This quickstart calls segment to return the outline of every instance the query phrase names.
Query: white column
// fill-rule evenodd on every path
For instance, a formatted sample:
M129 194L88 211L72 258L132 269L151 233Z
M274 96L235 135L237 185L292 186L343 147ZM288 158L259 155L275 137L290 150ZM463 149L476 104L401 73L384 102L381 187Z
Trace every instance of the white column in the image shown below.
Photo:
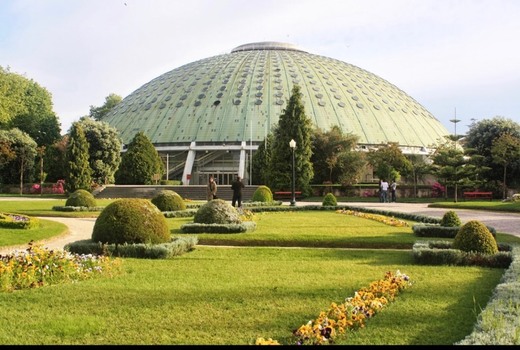
M190 147L186 160L182 177L182 183L186 185L189 185L188 174L191 176L193 168L196 152L193 148L195 147L196 143L197 142L191 142Z

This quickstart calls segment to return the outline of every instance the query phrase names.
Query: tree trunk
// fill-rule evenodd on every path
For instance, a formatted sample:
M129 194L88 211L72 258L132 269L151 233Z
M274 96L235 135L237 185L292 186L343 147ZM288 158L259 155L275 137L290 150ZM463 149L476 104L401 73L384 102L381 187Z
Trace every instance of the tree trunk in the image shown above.
M503 184L503 199L506 199L506 187L507 189L506 182L506 165L504 165L504 169Z

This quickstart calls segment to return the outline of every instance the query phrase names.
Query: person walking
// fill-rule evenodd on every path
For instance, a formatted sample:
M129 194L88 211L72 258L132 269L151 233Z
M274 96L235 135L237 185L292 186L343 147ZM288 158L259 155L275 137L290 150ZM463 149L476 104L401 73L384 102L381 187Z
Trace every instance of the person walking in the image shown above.
M397 185L395 179L394 179L391 184L390 187L391 198L391 202L396 202L396 189Z
M387 203L388 201L388 191L389 185L388 183L384 178L381 182L381 202Z
M217 194L216 196L217 190L217 185L214 179L213 175L210 175L208 184L207 189L207 200L210 201L214 199L217 199Z
M236 180L232 183L231 188L233 192L232 201L232 205L234 208L237 203L240 209L241 207L242 193L242 189L246 187L245 186L241 180L241 176L236 176Z

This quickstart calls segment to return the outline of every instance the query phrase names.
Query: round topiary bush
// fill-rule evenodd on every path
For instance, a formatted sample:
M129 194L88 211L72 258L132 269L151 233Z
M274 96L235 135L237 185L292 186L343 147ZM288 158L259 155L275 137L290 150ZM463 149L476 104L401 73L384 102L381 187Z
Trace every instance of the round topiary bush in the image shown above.
M194 223L209 224L237 224L241 222L240 216L238 212L232 205L225 201L221 199L217 199L208 202L201 206L197 211L194 216Z
M163 190L151 199L151 202L156 205L159 210L164 211L173 211L184 210L186 209L186 205L183 199L177 192L170 190Z
M455 211L447 211L443 216L440 223L440 226L447 227L454 227L461 226L462 224L460 219L456 213Z
M498 246L496 241L487 227L482 223L476 220L472 220L463 225L459 230L454 239L452 246L453 248L468 252L471 251L484 254L496 254L498 251Z
M69 196L66 201L65 206L82 207L95 207L96 205L96 200L94 196L88 191L83 189L78 189Z
M324 197L322 204L322 206L337 206L337 199L334 195L333 193L327 193Z
M254 192L251 200L254 202L272 202L273 200L273 196L272 192L269 187L265 186L266 185L261 185Z
M166 220L163 214L150 200L137 198L125 198L114 201L103 209L96 221L93 230L92 237L92 241L112 244L135 243L142 243L153 244L169 242L172 240Z

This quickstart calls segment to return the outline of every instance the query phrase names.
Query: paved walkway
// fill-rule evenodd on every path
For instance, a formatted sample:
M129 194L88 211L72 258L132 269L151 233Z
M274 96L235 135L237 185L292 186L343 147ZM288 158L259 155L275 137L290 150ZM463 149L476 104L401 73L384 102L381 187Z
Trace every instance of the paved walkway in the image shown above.
M493 212L478 210L435 208L429 208L427 203L403 203L345 202L338 205L347 205L355 207L362 207L387 210L399 212L414 213L428 216L441 218L447 210L451 210L455 211L463 223L472 220L478 220L489 226L494 227L498 232L509 233L514 235L520 237L520 214L516 213ZM51 249L63 249L66 244L72 242L91 238L92 233L96 218L74 218L52 217L42 217L41 219L51 220L63 223L68 226L68 232L64 235L42 242L44 247ZM26 246L15 247L0 249L0 254L6 254L17 249L26 249ZM305 202L297 202L297 206L308 205L317 203ZM290 205L287 201L284 205Z

